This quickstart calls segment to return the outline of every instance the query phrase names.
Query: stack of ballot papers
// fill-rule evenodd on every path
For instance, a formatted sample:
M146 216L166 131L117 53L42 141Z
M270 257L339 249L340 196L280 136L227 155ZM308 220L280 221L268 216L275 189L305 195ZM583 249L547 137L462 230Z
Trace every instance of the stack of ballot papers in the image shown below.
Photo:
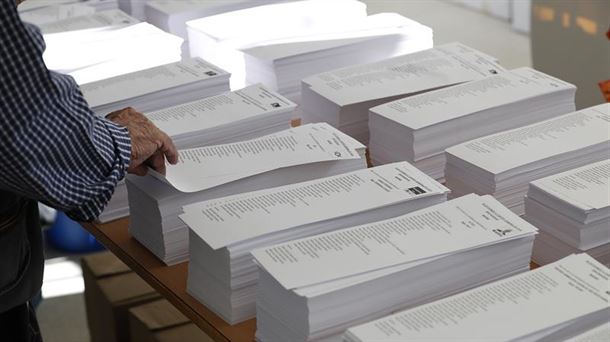
M342 341L353 342L412 341L563 341L570 338L575 338L608 321L610 316L610 270L586 254L580 254L567 257L552 264L431 303L348 329ZM609 336L605 335L602 341L608 341Z
M498 133L466 142L447 149L445 176L447 186L452 190L452 195L459 196L470 193L490 194L519 215L524 215L524 197L531 181L599 161L607 159L610 152L610 104L602 104L534 124Z
M311 32L318 32L325 29L335 30L367 17L366 4L353 0L311 0L305 1L283 2L234 11L198 19L186 22L190 56L199 56L227 70L232 73L232 90L245 86L245 64L244 55L241 49L267 45L274 40L303 36Z
M92 14L96 12L95 7L89 6L78 2L76 3L58 3L47 6L34 8L29 10L21 10L22 5L18 7L20 18L25 22L39 26L67 19L74 17Z
M194 58L181 61L106 79L82 85L81 90L91 109L100 116L104 116L111 112L131 106L143 113L154 111L215 95L228 91L230 74L223 70L199 58Z
M127 177L127 184L131 219L129 230L132 235L168 265L188 260L188 227L178 218L183 206L220 197L334 175L366 167L365 154L365 147L350 137L325 124L312 124L298 127L250 140L227 144L180 150L178 164L167 168L166 175L162 176L153 171L145 177Z
M159 128L171 137L177 148L181 149L233 142L255 138L290 128L292 121L297 119L295 111L297 105L289 100L259 84L238 90L182 104L147 114L148 118Z
M145 5L145 17L148 22L168 32L187 40L186 22L192 20L219 14L258 6L283 1L281 0L182 0L178 1L174 0L149 0Z
M52 70L73 76L78 84L83 84L127 73L145 69L181 60L181 51L182 39L165 32L147 23L139 23L134 25L112 29L93 29L54 33L44 35L46 49L43 55L46 66Z
M17 8L20 13L24 13L28 12L41 10L46 8L58 6L63 6L68 9L70 8L75 9L79 6L87 6L93 8L95 12L119 8L117 0L28 0L22 2Z
M90 29L109 30L116 29L139 23L139 21L118 9L104 11L77 16L40 25L39 26L43 34L47 34Z
M252 253L260 268L257 300L257 340L262 341L310 341L336 337L351 326L382 317L395 311L420 305L485 283L528 270L536 228L517 216L491 197L472 194L398 217L272 246Z
M291 99L300 100L301 80L305 77L338 68L359 64L374 62L396 56L428 49L433 46L432 29L395 13L382 13L366 17L361 20L331 29L310 30L302 36L285 38L259 43L252 47L241 49L245 57L245 84L263 82Z
M525 202L525 211L526 219L546 234L538 236L534 245L533 260L540 265L549 263L576 252L586 252L602 263L610 266L610 160L606 159L602 161L537 180L530 183Z
M301 96L302 114L304 122L314 122L325 121L367 145L369 139L368 120L370 108L401 98L493 75L504 70L493 58L460 43L450 43L426 50L373 63L339 69L305 78L302 82Z
M576 90L575 86L529 68L520 68L470 82L390 102L370 109L369 122L370 140L368 144L372 162L376 165L403 160L410 162L435 179L443 180L445 164L444 150L457 144L494 133L523 126L575 111L574 97Z
M261 85L255 85L234 92L230 92L183 104L147 114L148 118L158 127L172 138L177 148L182 149L235 142L254 138L280 131L291 127L291 121L295 119L295 104L277 94L270 91ZM128 192L124 181L117 185L113 196L98 220L103 223L129 215Z
M410 164L403 162L353 172L306 182L241 194L186 206L180 218L190 227L189 246L190 256L187 291L229 323L234 324L253 317L256 312L255 301L258 272L250 254L252 250L295 239L396 216L445 201L448 189L425 175Z

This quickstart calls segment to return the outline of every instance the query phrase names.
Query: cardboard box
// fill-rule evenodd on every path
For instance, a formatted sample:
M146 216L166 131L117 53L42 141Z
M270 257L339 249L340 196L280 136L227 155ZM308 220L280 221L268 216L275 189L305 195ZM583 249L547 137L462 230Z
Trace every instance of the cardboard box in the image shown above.
M128 309L160 298L159 294L143 280L110 252L103 252L83 257L81 261L85 286L85 300L89 329L92 342L129 342L129 328Z
M170 303L166 300L158 300L137 307L131 308L129 314L131 341L138 342L186 342L190 341L205 342L212 342L213 340L194 324Z

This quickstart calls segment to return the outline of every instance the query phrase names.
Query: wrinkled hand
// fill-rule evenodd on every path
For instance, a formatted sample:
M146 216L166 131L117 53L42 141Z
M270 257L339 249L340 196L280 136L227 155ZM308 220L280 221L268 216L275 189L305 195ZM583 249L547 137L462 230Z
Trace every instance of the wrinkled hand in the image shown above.
M106 118L114 122L127 128L129 132L131 140L131 161L127 172L142 176L146 174L149 166L159 173L165 174L165 158L172 164L176 164L178 160L178 153L170 137L155 126L146 116L132 108L130 107L107 114Z

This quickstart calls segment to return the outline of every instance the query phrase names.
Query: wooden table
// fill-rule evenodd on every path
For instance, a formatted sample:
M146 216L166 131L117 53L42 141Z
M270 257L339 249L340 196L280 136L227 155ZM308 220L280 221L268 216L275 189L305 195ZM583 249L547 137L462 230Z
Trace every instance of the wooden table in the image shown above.
M173 266L167 266L158 259L142 245L129 235L128 230L129 219L126 218L103 224L95 223L83 223L84 227L101 243L116 255L190 319L212 338L217 341L224 341L249 342L254 341L254 336L256 324L254 319L232 326L225 322L218 316L195 299L186 292L187 269L188 263L186 262ZM532 269L538 266L532 263Z
M216 341L253 342L256 324L254 319L232 326L225 322L218 316L195 299L186 292L187 269L188 263L186 262L173 266L167 266L158 259L142 245L129 235L128 230L129 219L126 218L103 224L95 223L83 223L84 227L101 243L132 269L206 333Z

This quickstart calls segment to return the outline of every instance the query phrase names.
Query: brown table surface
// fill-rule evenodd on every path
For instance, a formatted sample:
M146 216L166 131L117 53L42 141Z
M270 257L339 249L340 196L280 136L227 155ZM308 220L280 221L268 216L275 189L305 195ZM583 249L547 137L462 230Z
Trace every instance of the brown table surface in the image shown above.
M249 342L254 341L254 336L256 324L254 319L232 326L225 322L218 316L186 292L187 262L172 266L167 266L158 259L142 245L129 235L128 230L129 219L126 218L103 224L95 223L83 223L84 227L101 243L118 257L153 287L212 338L217 341L224 341ZM538 266L532 263L532 269Z
M142 245L129 235L128 230L129 219L126 218L103 224L95 223L83 223L84 227L101 243L132 269L206 333L216 341L224 341L249 342L254 341L254 336L256 323L254 319L232 326L225 322L218 316L191 296L186 292L187 262L172 266L167 266L158 259Z

